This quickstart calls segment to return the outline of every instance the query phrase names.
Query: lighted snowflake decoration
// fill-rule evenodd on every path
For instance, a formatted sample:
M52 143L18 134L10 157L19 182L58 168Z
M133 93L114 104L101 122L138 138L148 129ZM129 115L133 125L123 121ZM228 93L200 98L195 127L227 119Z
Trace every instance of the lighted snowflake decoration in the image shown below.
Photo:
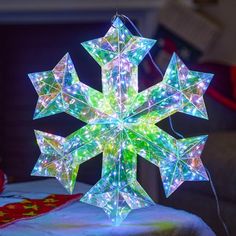
M39 159L32 172L32 175L56 177L70 193L72 193L80 164L103 152L102 176L98 183L85 194L80 201L103 208L114 224L119 225L132 209L136 209L155 204L136 180L137 154L159 167L166 195L169 196L183 181L198 181L209 180L200 158L207 136L201 136L177 140L156 126L156 123L177 112L181 112L201 118L207 118L206 109L204 103L203 96L212 78L213 74L191 71L187 68L176 54L173 55L162 81L142 92L138 93L138 66L154 44L155 40L134 36L130 33L121 20L117 17L104 37L82 43L83 46L99 64L102 69L102 81L103 93L96 90L80 82L69 54L65 55L52 71L28 74L39 96L34 118L40 118L63 112L67 113L88 124L65 138L36 130L37 141L41 151Z

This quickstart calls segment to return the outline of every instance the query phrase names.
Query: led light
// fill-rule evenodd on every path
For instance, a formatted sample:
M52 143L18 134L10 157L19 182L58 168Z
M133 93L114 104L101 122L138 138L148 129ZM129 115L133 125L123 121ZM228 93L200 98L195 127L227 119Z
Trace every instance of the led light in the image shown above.
M41 151L41 155L32 172L32 175L56 177L71 194L76 181L79 165L103 152L102 176L98 183L85 194L81 201L103 208L114 224L119 225L125 218L131 210L155 204L136 180L137 154L159 167L166 195L169 196L182 182L196 180L200 181L208 179L200 158L207 136L201 136L177 140L157 127L156 123L177 112L181 112L201 118L207 118L206 108L202 97L212 78L212 74L190 71L175 53L172 57L163 79L163 81L143 91L138 94L138 65L149 51L154 44L155 40L134 36L130 33L121 20L117 17L112 26L104 37L82 43L84 47L99 64L102 69L102 81L103 89L102 93L80 82L69 54L65 55L52 71L28 74L39 96L34 118L40 118L64 112L88 124L65 138L39 131L36 131L37 141Z

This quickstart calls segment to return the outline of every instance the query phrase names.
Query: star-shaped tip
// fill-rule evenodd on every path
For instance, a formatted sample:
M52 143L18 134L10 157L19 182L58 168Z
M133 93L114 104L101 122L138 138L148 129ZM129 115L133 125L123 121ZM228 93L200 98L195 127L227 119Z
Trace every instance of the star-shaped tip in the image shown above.
M35 130L36 139L41 151L41 154L37 162L32 171L31 175L38 176L54 177L57 178L69 193L72 193L76 182L76 178L79 166L77 160L68 153L65 152L65 148L66 138L48 133L43 132Z
M47 71L35 73L29 73L29 77L37 92L39 96L34 115L34 119L36 119L63 112L67 109L66 108L62 93L67 89L79 83L79 80L69 53L66 53L56 66L51 71Z
M181 92L181 102L179 111L193 116L208 119L208 117L204 101L203 96L209 85L213 77L213 74L194 71L189 70L182 60L178 57L176 53L174 53L171 58L171 59L164 76L163 82L169 85L177 90Z
M112 221L114 225L119 225L126 217L131 210L153 205L154 203L141 186L136 180L132 181L126 179L126 175L122 170L122 166L121 168L117 166L120 170L119 175L112 172L106 174L102 176L101 180L86 193L81 200L82 202L90 204L95 206L102 207L106 213ZM122 181L119 179L122 178Z
M184 181L207 181L208 177L200 157L207 139L206 134L201 136L195 137L177 140L176 144L177 146L177 153L175 153L171 156L175 156L175 158L169 159L167 158L160 163L160 170L166 196L167 197L171 195Z
M117 17L112 24L111 28L108 31L104 37L88 41L82 43L82 45L98 63L101 67L113 61L122 60L131 63L131 64L138 65L149 51L156 41L156 40L149 39L135 36L132 35L119 17Z

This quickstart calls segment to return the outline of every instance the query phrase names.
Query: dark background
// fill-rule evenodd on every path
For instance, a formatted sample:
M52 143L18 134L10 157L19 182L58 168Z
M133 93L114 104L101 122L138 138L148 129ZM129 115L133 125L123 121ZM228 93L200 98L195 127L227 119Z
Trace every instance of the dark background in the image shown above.
M37 99L37 94L32 85L27 75L28 73L51 70L64 55L68 51L72 58L79 75L83 82L92 87L101 90L101 86L100 69L98 65L86 52L79 43L102 35L110 24L92 22L91 24L64 24L10 25L4 25L0 26L2 35L1 40L3 60L1 60L1 78L2 90L1 108L3 136L1 154L3 157L3 168L7 174L10 181L23 181L31 179L30 173L40 153L35 140L34 129L43 131L63 136L67 136L84 125L82 122L66 114L61 114L37 120L32 119ZM88 184L94 182L99 176L99 167L94 171L89 167L100 165L101 159L96 159L84 164L85 170L82 166L80 173L81 180L87 180Z

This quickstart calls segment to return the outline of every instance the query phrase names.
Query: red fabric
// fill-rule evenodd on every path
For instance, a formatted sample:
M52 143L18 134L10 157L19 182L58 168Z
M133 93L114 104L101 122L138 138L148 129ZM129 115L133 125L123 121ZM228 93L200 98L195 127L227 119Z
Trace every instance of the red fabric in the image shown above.
M231 68L231 79L233 92L233 96L236 102L236 66L235 66Z
M5 173L1 170L0 171L0 193L3 192L4 189L7 181Z
M226 97L216 90L216 89L209 87L207 91L207 95L208 94L216 100L222 104L226 106L231 109L236 110L236 102Z
M215 78L212 79L217 81L216 82L214 87L214 85L209 87L208 91L206 92L216 100L225 106L231 109L236 110L236 66L225 66L223 67L227 68L227 72L223 74L224 73L215 74ZM220 84L221 82L221 87L219 86ZM218 87L217 85L218 82Z
M26 199L21 202L7 204L2 207L0 207L0 228L8 225L20 220L31 219L39 216L49 212L65 205L66 204L70 203L73 201L79 200L82 196L82 194L66 195L57 195L53 194L43 199Z
M213 98L218 102L231 109L236 110L236 66L230 66L222 64L214 63L202 63L204 64L194 65L190 68L193 70L202 71L211 73L215 74L210 85L207 91L207 94L211 96Z

